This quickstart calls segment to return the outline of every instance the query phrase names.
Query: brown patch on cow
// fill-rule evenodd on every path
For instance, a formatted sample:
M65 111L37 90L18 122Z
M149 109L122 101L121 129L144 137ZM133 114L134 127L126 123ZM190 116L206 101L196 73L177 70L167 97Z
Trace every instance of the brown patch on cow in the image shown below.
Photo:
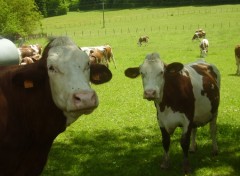
M211 103L212 108L211 111L212 113L216 113L217 111L220 99L219 91L219 87L217 83L217 75L214 71L212 66L210 65L203 64L199 64L197 65L193 65L192 68L194 68L195 71L202 76L203 85L203 89L201 92L202 96L206 95L209 99Z
M171 107L173 111L178 112L184 113L189 120L191 121L193 120L194 112L194 105L195 97L194 99L193 89L189 75L188 71L184 71L185 75L181 74L184 72L177 72L179 73L174 72L174 74L169 73L165 73L164 77L165 81L164 87L163 90L163 97L162 101L160 105L160 110L163 112L165 109L165 107Z

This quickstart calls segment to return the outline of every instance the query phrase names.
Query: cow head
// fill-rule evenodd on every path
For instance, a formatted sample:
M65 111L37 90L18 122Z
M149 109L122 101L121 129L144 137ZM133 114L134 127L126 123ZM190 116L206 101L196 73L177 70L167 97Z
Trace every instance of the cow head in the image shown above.
M45 68L44 74L47 76L42 76L43 78L47 77L49 82L51 92L53 101L58 108L63 111L64 114L67 118L67 123L68 125L74 121L83 114L88 114L92 112L98 105L98 98L96 92L91 88L90 83L91 82L95 84L101 84L108 81L113 77L110 71L105 65L96 64L90 65L90 61L88 55L82 51L67 37L59 37L51 40L45 48L43 52L42 59L35 63L29 65L37 65L40 63L44 63L43 69ZM41 84L41 83L36 84L33 82L39 82L39 78L34 79L34 77L29 75L39 75L40 71L35 69L35 73L26 73L24 76L21 76L21 81L28 80L36 85ZM34 72L34 68L30 70ZM19 79L14 79L18 80L19 83Z
M143 64L138 67L129 68L125 70L125 76L129 77L130 78L135 78L141 74L143 86L144 89L143 98L150 100L160 100L161 102L162 97L163 87L165 82L165 78L168 77L172 77L181 70L182 70L183 66L181 63L174 63L167 65L162 62L158 53L153 53L147 55L143 63Z

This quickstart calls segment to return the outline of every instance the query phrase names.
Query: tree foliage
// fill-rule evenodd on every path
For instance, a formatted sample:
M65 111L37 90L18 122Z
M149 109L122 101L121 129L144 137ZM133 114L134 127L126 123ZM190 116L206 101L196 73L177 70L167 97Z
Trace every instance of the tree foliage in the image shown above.
M37 8L34 2L34 0L20 0L22 1L16 0L10 0L12 1L6 0L0 0L0 5L2 9L0 13L0 22L1 20L0 27L0 34L9 38L13 38L17 36L25 36L32 33L39 25L42 17Z

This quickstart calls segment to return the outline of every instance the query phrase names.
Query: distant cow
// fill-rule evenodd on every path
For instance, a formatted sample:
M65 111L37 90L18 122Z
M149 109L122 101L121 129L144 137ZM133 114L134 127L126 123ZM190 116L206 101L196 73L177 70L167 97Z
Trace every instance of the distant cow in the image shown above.
M41 57L42 50L42 46L38 44L33 44L35 45L23 45L20 47L18 49L20 61L20 64L25 63L24 60L26 60L30 58L35 62L36 61L40 59ZM25 59L23 58L28 57Z
M142 36L138 39L138 43L136 43L140 46L142 46L142 43L148 43L149 39L149 37L147 36Z
M90 87L90 83L99 84L109 81L112 76L111 72L106 66L98 64L90 65L88 56L83 52L67 37L58 37L50 40L43 52L42 59L35 63L23 66L12 66L0 67L0 176L35 176L40 175L47 160L48 153L55 138L80 116L84 114L90 114L96 109L99 103L96 92Z
M140 67L129 68L125 70L126 77L135 78L141 74L144 89L143 96L145 99L154 101L157 112L157 116L162 135L162 142L165 153L164 154L163 161L161 165L162 168L169 168L169 158L170 136L177 127L182 127L183 132L181 139L181 145L184 155L183 168L185 173L188 173L190 169L188 158L189 146L191 151L195 151L196 147L195 138L197 127L202 126L210 122L210 126L213 148L213 153L214 155L218 153L218 148L216 138L216 122L220 97L220 74L216 67L203 61L199 61L185 65L181 63L175 62L167 65L160 60L160 56L156 53L153 53L146 56L146 59ZM190 145L190 141L191 131L192 133L192 137L191 148Z
M116 68L115 58L114 57L112 49L110 45L103 45L101 46L96 46L84 47L80 47L81 50L85 52L89 55L91 60L93 61L91 62L95 62L98 61L93 58L98 58L99 62L101 60L104 62L101 62L108 66L111 61L112 60L115 67ZM95 52L96 52L96 54L91 54Z
M89 54L90 62L93 63L97 63L106 65L108 68L109 64L108 66L108 61L106 57L107 57L106 55L106 51L105 49L101 50L96 48L92 49L91 49Z
M208 53L209 41L207 39L203 39L200 44L199 46L200 48L200 56L201 58L205 58L206 57Z
M197 30L196 30L192 38L192 41L196 39L200 40L201 38L205 38L206 37L206 33L203 29L199 29Z
M236 74L239 75L240 75L240 45L236 45L235 48L234 52L235 50L235 56L237 68Z

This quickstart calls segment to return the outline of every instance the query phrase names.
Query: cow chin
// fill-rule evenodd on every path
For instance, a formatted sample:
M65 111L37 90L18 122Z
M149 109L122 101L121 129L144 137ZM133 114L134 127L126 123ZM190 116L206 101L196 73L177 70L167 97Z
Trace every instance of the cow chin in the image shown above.
M81 116L83 115L87 115L93 112L97 107L96 105L96 107L87 109L84 109L76 111L64 111L63 113L67 119L66 121L66 125L68 126L72 124L74 122Z

